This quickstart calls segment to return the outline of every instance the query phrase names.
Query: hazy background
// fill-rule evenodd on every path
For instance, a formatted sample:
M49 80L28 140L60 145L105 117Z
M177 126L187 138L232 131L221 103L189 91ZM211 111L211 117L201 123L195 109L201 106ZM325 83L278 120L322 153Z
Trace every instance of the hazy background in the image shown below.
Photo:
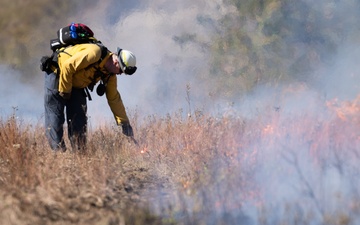
M253 137L251 132L259 132L259 139L253 139L253 149L257 149L255 178L263 189L262 196L276 212L278 205L287 202L298 201L299 207L319 209L313 198L305 198L302 191L309 189L299 177L303 174L317 196L317 201L328 209L348 207L348 200L358 193L357 160L342 154L341 160L350 162L342 175L334 165L335 161L330 144L324 146L324 151L329 150L329 161L321 165L311 160L309 135L317 134L316 125L335 120L337 115L327 107L327 102L332 101L340 105L346 101L355 102L359 92L360 24L360 2L356 1L263 0L256 1L246 0L186 1L182 0L166 1L161 0L128 2L111 0L97 1L63 1L57 5L49 5L45 1L37 0L30 3L19 1L6 1L0 9L1 27L0 71L1 77L0 112L2 116L12 113L16 106L18 116L36 123L43 123L43 75L39 69L39 60L43 54L50 54L49 39L55 36L57 29L73 21L87 24L109 49L116 50L117 46L133 51L137 57L138 70L134 76L119 76L118 87L130 117L133 110L137 110L140 117L156 114L163 115L182 109L186 113L198 110L216 115L225 115L258 121L260 129L249 131L246 135ZM104 97L100 98L93 93L93 101L88 104L91 124L98 125L105 121L114 121ZM233 182L230 178L218 184L219 195L237 196L238 189L227 189L227 183ZM335 125L329 129L334 136L337 130L345 135L354 137L358 123L354 123L353 127L339 128ZM359 147L359 137L354 144L343 138L337 146L341 151L349 146ZM261 136L264 128L270 130L271 136ZM246 213L250 215L257 213L249 207ZM186 99L189 86L190 101ZM278 211L279 218L286 212ZM307 133L303 126L310 127Z
M196 38L209 45L214 30L198 23L197 17L202 10L206 15L215 14L214 18L218 18L224 15L225 10L219 9L217 3L205 3L205 1L197 3L175 2L171 3L161 2L156 2L141 4L134 1L130 3L124 3L117 1L103 1L99 3L93 0L93 4L83 4L80 10L71 10L68 14L68 18L63 15L58 20L50 15L41 15L35 24L25 24L26 30L22 36L30 35L33 39L24 37L27 41L23 43L13 43L14 46L18 44L22 47L3 47L3 49L10 58L4 57L4 62L1 69L3 95L1 95L1 110L6 113L13 111L13 106L18 108L17 114L24 118L34 118L42 120L43 108L43 74L38 68L39 60L42 55L50 54L49 45L49 39L55 36L57 29L73 21L84 23L91 27L97 37L110 49L115 51L118 46L133 51L137 58L138 70L135 76L119 76L118 87L126 107L139 110L141 115L158 113L162 115L178 109L187 107L186 94L186 84L190 84L192 95L196 93L198 98L206 98L207 94L205 90L199 90L199 84L206 84L206 81L199 79L201 75L209 72L209 50L202 47L198 44L185 41L177 41L177 36L196 34ZM91 122L95 123L99 120L108 119L112 120L112 115L105 98L99 98L93 93L93 101L88 103ZM31 22L22 20L14 24L27 23ZM14 42L14 40L3 38L7 42ZM17 48L21 55L12 51ZM18 7L26 7L20 3ZM68 5L82 5L79 3ZM14 29L13 26L5 29ZM193 98L194 104L197 99Z
M132 51L136 54L139 68L135 76L119 76L118 86L125 105L130 110L137 109L141 115L170 113L181 108L186 112L198 109L222 113L223 109L248 107L247 101L253 102L254 95L263 93L263 86L267 91L266 96L281 95L282 86L304 86L324 99L339 98L353 99L357 95L359 88L359 76L357 70L359 22L358 12L359 3L352 1L319 1L315 3L308 1L249 1L245 0L189 1L155 1L149 2L133 1L129 3L122 1L65 1L55 4L40 0L29 3L3 0L3 6L1 10L1 31L0 38L2 44L0 56L1 86L2 92L0 96L1 110L5 114L13 111L13 107L17 107L17 113L23 117L41 121L43 110L43 73L38 69L39 61L42 55L50 54L49 39L55 37L57 29L73 21L85 23L93 29L95 36L113 51L119 46ZM90 121L95 124L102 119L113 120L105 98L99 98L93 93L94 100L89 103L89 111ZM187 98L187 85L190 89L190 109ZM265 104L277 104L266 100Z

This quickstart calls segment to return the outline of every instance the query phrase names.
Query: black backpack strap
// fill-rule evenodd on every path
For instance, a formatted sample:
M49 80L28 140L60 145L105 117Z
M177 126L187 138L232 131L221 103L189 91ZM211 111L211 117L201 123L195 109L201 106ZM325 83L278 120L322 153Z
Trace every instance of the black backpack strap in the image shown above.
M40 69L45 72L46 72L49 74L56 71L57 75L59 73L58 56L58 51L54 51L51 56L43 56L40 61Z
M85 87L84 89L86 96L87 98L88 96L89 101L92 101L92 98L90 93L88 87Z
M102 72L99 68L96 68L96 71L93 78L91 83L88 86L89 90L92 91L93 91L93 89L96 83L96 81L100 76L102 80L103 79L105 79L103 78L107 75L106 74Z
M100 76L103 80L106 75L107 74L103 73L98 67L95 67L100 64L105 58L108 54L109 51L108 50L99 40L97 43L94 43L99 46L101 50L101 56L98 62L92 64L87 67L86 69L93 67L97 68L91 83L88 85L88 89L91 91L93 91L93 89L96 83L96 81Z
M100 64L101 61L104 60L107 55L109 51L108 51L107 47L104 46L101 42L102 41L99 41L95 44L98 45L100 47L101 51L101 57L98 63Z

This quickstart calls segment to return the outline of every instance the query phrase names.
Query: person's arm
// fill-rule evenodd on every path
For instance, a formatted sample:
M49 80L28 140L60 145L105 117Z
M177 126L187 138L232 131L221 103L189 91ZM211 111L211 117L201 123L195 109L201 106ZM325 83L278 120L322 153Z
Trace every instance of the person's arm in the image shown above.
M123 103L121 97L121 96L117 89L117 79L116 75L112 75L109 79L107 83L106 90L106 95L109 106L113 114L116 121L117 125L120 125L129 124L129 120Z

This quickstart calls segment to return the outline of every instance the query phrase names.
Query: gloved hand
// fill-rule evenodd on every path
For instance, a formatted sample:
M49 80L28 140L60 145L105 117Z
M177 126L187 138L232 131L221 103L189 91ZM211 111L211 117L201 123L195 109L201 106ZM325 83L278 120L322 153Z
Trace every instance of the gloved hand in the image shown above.
M134 136L132 127L131 126L129 123L124 123L123 125L122 123L122 128L123 134L127 136L132 137Z
M70 99L71 95L71 93L67 93L61 92L59 94L62 98L66 100Z

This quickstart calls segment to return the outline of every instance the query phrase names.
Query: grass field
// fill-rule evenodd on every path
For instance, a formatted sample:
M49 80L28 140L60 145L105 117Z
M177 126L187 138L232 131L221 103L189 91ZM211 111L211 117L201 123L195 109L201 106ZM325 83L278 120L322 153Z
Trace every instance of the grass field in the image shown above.
M317 113L288 114L285 108L269 107L248 117L227 114L215 116L198 111L186 117L181 111L167 116L150 116L143 118L132 118L137 145L109 123L89 130L87 150L84 152L53 153L48 146L44 134L44 128L39 125L25 124L15 115L0 120L0 224L191 224L332 224L337 225L358 224L360 216L359 188L360 130L360 102L356 99L350 102L329 101L318 107Z
M61 1L51 4L44 0L2 0L0 11L1 40L0 50L1 98L0 113L0 225L65 225L69 224L92 225L138 225L148 224L187 225L191 224L210 225L240 224L255 225L360 225L360 102L358 73L360 1L351 0L339 1L278 0L184 1L99 1L95 0ZM147 113L160 112L169 115L143 115L140 111L129 113L137 142L124 136L113 123L93 124L97 117L90 113L87 148L84 152L55 153L48 147L42 123L28 123L15 112L9 116L2 116L11 106L22 107L26 114L41 114L43 79L40 75L39 62L42 56L51 53L48 44L56 35L57 30L71 22L80 22L88 25L111 51L117 47L128 48L138 57L138 75L128 80L122 76L119 86L126 107L141 107ZM220 101L230 101L227 110L220 106ZM101 116L104 109L94 104ZM179 107L187 110L172 111Z

